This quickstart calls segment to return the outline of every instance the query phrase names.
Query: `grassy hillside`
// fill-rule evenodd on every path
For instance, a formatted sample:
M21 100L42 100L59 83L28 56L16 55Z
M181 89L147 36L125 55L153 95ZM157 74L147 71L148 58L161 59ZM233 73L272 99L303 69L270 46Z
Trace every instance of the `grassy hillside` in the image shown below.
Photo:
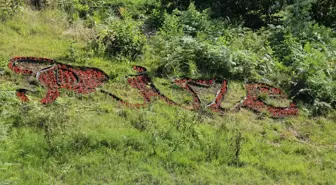
M164 76L157 75L160 64L155 63L156 60L178 61L176 53L181 54L192 50L188 45L178 46L182 51L175 50L166 58L152 55L154 48L149 48L142 54L142 58L131 59L122 57L108 57L97 54L91 54L87 46L97 30L86 26L84 21L79 19L70 24L66 14L58 10L33 11L26 7L20 13L6 21L0 22L0 167L0 184L336 184L336 116L333 111L326 115L313 117L305 106L301 105L299 116L282 119L274 119L262 116L243 109L238 112L229 112L223 115L214 113L209 110L189 111L176 106L171 106L159 100L142 109L131 109L119 104L104 94L97 92L87 95L79 95L69 91L62 91L61 96L54 104L42 105L38 102L46 93L45 89L27 84L25 77L13 73L7 67L8 59L15 56L32 56L52 58L68 64L95 67L102 69L111 77L110 81L100 88L113 93L130 102L142 102L137 91L129 87L125 75L134 74L131 68L133 64L146 66L156 86L169 97L178 102L191 103L191 96L181 90L171 87L169 78L175 75L187 74L191 77L210 76L206 74L199 75L193 72L194 67L190 65L187 73L173 68L174 73L166 72ZM224 106L230 107L244 97L243 80L231 77L227 101ZM21 103L15 96L16 88L27 88L36 91L29 94L30 103ZM230 48L243 55L234 55L243 60L244 43L234 37ZM147 43L160 46L169 37L162 32L161 38L153 36ZM251 60L259 61L257 54L263 53L269 48L265 46L251 54ZM205 91L202 97L206 100L211 99L214 95ZM250 33L246 38L259 39L260 34ZM172 62L163 69L176 65ZM135 37L135 44L142 38ZM175 18L167 18L173 23ZM174 45L164 47L174 48Z

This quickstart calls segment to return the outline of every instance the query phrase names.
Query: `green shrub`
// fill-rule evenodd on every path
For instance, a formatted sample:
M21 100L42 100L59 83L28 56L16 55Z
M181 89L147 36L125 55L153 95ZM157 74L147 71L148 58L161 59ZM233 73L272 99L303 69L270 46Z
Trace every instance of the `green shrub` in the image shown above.
M196 36L197 33L207 31L210 27L211 24L208 12L205 11L202 13L196 10L195 4L191 3L187 10L182 12L180 17L183 30L186 34L188 34L192 36Z
M272 49L269 44L266 38L267 34L262 31L254 32L249 29L234 29L227 30L226 34L230 34L230 37L225 36L219 40L223 44L227 44L229 49L232 53L231 57L233 66L232 67L231 74L233 78L248 81L262 81L269 82L267 75L272 73L275 62Z
M216 44L215 40L218 33L213 33L222 28L210 20L207 12L198 12L192 3L186 11L181 11L175 10L172 15L165 13L163 16L163 22L159 32L152 40L152 53L158 61L159 71L162 75L172 74L180 76L197 76L201 75L206 76L213 76L217 74L223 74L218 71L224 70L226 71L230 68L229 63L230 63L228 51L225 46L221 46ZM229 75L225 71L224 74Z
M274 65L274 61L272 58L272 51L264 35L259 35L250 31L239 31L231 30L226 33L229 34L234 38L226 38L228 35L211 39L211 37L206 34L194 38L189 36L176 36L178 37L168 39L164 36L158 36L154 38L153 55L158 55L158 59L160 64L160 72L164 74L173 74L181 76L195 76L220 77L248 80L256 80L260 79L267 74L271 72Z
M250 1L246 0L230 1L206 0L197 0L193 1L187 0L180 1L182 0L162 0L161 2L163 7L165 7L168 11L172 11L173 9L186 10L189 6L192 1L199 10L210 9L212 13L212 17L220 17L227 18L233 21L237 21L236 20L244 22L245 26L257 29L270 23L277 22L278 18L277 14L280 12L287 3L290 3L290 1L280 1L264 0Z
M334 77L336 53L334 52L336 47L335 33L331 29L315 24L311 19L310 15L311 1L298 1L287 9L288 14L285 20L286 26L270 27L270 35L269 40L275 56L279 60L279 64L275 66L275 76L270 75L273 81L278 81L294 98L310 105L313 115L326 114L333 106L335 109L335 75Z
M168 39L172 37L174 37L183 36L184 34L183 29L181 25L181 21L180 19L176 14L176 13L171 14L171 15L167 13L164 13L163 18L163 23L158 34L159 35L163 37L164 39Z
M136 22L129 19L123 20L116 20L110 25L110 29L106 29L102 31L98 38L91 43L91 47L97 55L101 55L107 57L125 57L134 60L139 57L144 53L147 40L145 36L141 32L139 23Z
M9 18L14 15L14 13L18 11L18 8L20 4L20 1L12 0L0 0L0 20L3 21Z
M166 35L175 36L180 35L183 33L190 36L195 37L201 34L205 34L208 38L206 39L218 37L222 35L225 27L224 25L226 22L218 19L211 19L210 14L208 10L204 10L203 12L198 11L193 3L191 3L187 10L184 11L174 10L172 14L165 13L162 19L162 26L160 30L160 35Z
M274 77L272 77L274 82L276 80L297 99L312 105L316 108L320 105L324 107L323 110L327 107L335 107L336 98L334 93L336 88L334 80L335 66L334 61L336 56L332 49L336 47L331 45L327 46L325 44L316 42L307 42L302 46L298 39L289 34L284 36L284 40L280 43L274 46L275 54L280 58L281 64L276 65Z

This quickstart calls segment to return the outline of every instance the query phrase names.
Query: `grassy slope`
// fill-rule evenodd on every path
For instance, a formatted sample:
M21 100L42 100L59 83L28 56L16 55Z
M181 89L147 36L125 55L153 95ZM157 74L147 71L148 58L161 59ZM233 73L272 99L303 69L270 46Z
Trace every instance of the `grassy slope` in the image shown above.
M266 118L258 119L258 116L246 110L221 116L205 110L192 112L157 101L148 107L140 110L132 110L122 106L99 93L82 96L65 91L54 105L43 106L37 101L43 97L43 91L29 96L33 101L24 105L17 101L13 90L24 85L21 78L8 71L6 64L9 58L15 56L36 56L54 58L63 58L74 39L76 51L83 47L83 40L64 34L68 29L64 19L60 14L53 12L34 12L25 10L23 14L6 23L0 23L0 68L6 71L0 78L0 89L5 91L0 92L0 184L99 184L108 183L128 184L132 183L177 184L336 184L336 137L335 117L310 119L303 113L298 117L279 120ZM141 100L136 93L127 86L123 77L132 72L130 68L131 64L123 64L99 58L87 60L85 65L98 67L110 74L118 74L118 76L103 87L129 101L137 102ZM165 94L177 101L189 101L190 97L166 86L168 80L155 78L154 82ZM239 100L243 95L240 82L233 82L230 86L230 100ZM234 158L238 147L240 151L239 159Z

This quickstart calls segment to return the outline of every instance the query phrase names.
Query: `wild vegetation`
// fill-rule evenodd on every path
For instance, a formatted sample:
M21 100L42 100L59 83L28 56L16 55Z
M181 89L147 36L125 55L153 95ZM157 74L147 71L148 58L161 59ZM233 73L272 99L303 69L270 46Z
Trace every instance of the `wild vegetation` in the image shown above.
M303 184L336 184L336 112L336 44L335 3L331 0L316 1L312 0L275 1L267 0L248 1L188 0L54 0L0 0L0 184ZM131 65L140 65L148 68L150 77L161 92L175 101L187 104L192 101L192 96L171 84L171 78L186 77L198 79L225 78L229 80L229 90L222 107L231 107L245 97L244 83L257 81L281 87L300 108L299 116L282 119L274 119L245 110L220 115L203 108L195 112L168 105L159 99L143 109L132 109L119 104L104 94L97 92L87 95L81 95L64 90L54 104L42 105L38 102L45 94L45 89L28 83L25 76L15 74L7 68L8 59L15 56L31 56L51 58L67 64L100 68L109 75L111 81L100 87L132 103L137 103L142 101L136 90L128 86L124 77L133 73ZM17 88L30 89L30 103L22 103L14 96ZM203 91L201 98L206 104L216 96L210 91ZM281 106L284 102L268 100L266 96L261 98Z

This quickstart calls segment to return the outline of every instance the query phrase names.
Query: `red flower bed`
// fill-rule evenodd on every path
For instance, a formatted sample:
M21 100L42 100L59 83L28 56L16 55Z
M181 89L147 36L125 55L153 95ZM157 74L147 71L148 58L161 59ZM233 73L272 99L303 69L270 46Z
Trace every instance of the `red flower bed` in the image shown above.
M147 74L144 73L148 70L146 68L139 66L135 66L132 68L138 72L134 77L132 77L128 78L128 82L131 86L132 87L139 90L144 99L144 103L142 104L131 105L129 104L127 105L134 107L141 107L146 105L150 102L151 102L153 97L157 97L163 100L167 103L172 105L176 105L178 104L168 98L164 95L160 93L160 92L155 86Z
M266 84L260 83L250 83L252 84L247 84L245 85L247 94L246 98L238 105L235 107L242 107L247 108L256 112L268 112L272 117L277 118L281 118L289 116L298 115L298 109L295 103L293 102L291 103L289 107L276 107L272 105L270 105L261 100L260 100L259 96L262 92L266 94L270 97L274 97L279 96L283 98L287 97L286 96L279 88L276 88Z
M15 72L21 74L32 75L36 75L37 80L39 81L42 86L48 89L46 96L40 101L44 104L51 103L55 101L60 94L58 89L63 88L73 90L78 93L87 94L95 91L95 88L99 86L109 78L104 72L99 69L94 68L78 67L62 64L50 59L43 58L27 57L16 57L11 59L8 65L9 68ZM22 92L20 95L21 99L23 98ZM46 69L42 67L47 66Z
M63 64L50 59L30 57L15 57L10 60L8 67L16 73L28 75L35 75L40 84L48 90L46 96L40 101L44 104L52 103L60 96L59 89L62 88L71 90L81 94L87 94L93 92L103 83L109 79L107 74L101 70L96 68L79 67ZM286 95L279 89L266 84L258 83L245 84L247 94L246 98L240 103L235 106L247 108L256 112L268 112L273 118L280 118L298 114L298 109L295 103L292 102L289 107L276 107L268 104L259 98L261 94L266 94L270 97L277 97L286 98ZM124 105L135 108L144 107L156 97L163 100L168 104L181 106L162 94L155 86L146 72L146 68L139 66L132 67L138 73L127 78L128 84L133 88L138 89L144 100L143 104L131 104L126 102L109 92L102 91L111 97ZM190 93L193 97L193 106L192 110L200 109L201 101L198 95L193 89L191 85L203 87L207 88L214 85L214 79L208 80L197 80L186 78L173 80L175 84ZM213 112L226 112L220 105L224 98L228 90L228 81L223 79L221 87L217 92L216 97L213 102L207 105ZM17 97L24 102L29 101L25 90L20 89L16 93Z

